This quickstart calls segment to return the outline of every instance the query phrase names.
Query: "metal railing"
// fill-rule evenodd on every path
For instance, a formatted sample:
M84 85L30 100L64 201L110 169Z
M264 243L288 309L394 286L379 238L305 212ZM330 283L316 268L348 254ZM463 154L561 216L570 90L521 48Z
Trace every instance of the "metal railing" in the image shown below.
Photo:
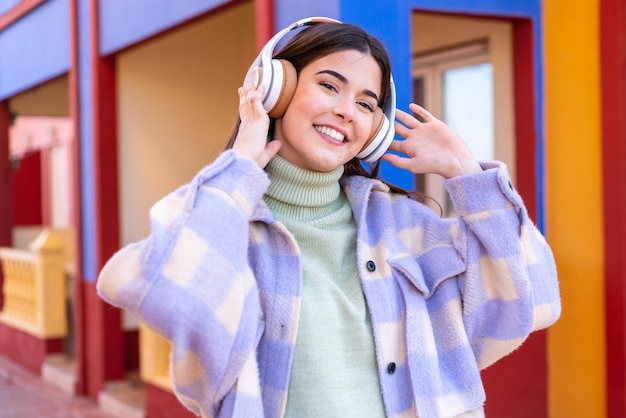
M0 322L42 339L65 338L68 332L67 311L67 282L66 278L67 262L64 252L65 243L62 236L51 230L45 229L28 246L28 250L4 247L0 249L0 260L4 276L2 290L4 303L0 315ZM171 346L169 341L142 325L139 329L140 343L140 374L143 381L173 393L173 387L170 379L169 360Z

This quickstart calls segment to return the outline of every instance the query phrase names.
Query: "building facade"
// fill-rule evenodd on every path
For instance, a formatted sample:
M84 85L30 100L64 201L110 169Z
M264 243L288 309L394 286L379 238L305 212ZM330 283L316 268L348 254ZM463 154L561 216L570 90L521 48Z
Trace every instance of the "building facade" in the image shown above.
M153 356L168 349L128 316L99 300L94 287L100 268L117 249L148 234L148 209L160 197L185 182L220 152L235 121L238 100L236 90L257 52L276 31L306 16L327 16L362 26L385 44L392 59L399 108L407 109L409 101L419 101L461 133L480 158L506 161L532 216L554 249L562 290L563 316L553 328L533 334L520 349L484 372L487 417L626 417L626 117L626 6L618 0L531 1L497 0L331 0L133 0L11 0L0 7L0 217L0 247L25 248L46 228L63 241L68 324L66 333L34 332L0 320L0 353L43 375L53 375L55 364L70 365L69 391L106 401L106 395L122 381L140 390L142 413L149 417L185 415L167 385L167 372ZM437 178L413 176L384 164L381 176L398 186L425 191L445 204L446 197ZM4 276L3 310L13 309L10 299L17 294Z

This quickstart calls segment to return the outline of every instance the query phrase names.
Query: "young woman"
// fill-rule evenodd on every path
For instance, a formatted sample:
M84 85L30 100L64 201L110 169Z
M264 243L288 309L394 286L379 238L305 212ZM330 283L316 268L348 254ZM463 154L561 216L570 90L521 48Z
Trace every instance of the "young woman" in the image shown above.
M172 343L171 372L176 395L187 408L204 417L483 417L484 392L479 371L517 348L532 331L551 325L561 313L554 259L550 249L529 218L520 196L511 186L505 165L497 162L478 163L461 139L440 121L415 103L408 106L421 120L397 109L395 131L402 140L393 140L382 159L414 173L442 174L459 218L443 220L424 205L367 172L357 157L380 126L381 109L393 94L388 56L380 42L354 25L316 21L295 35L274 58L292 63L298 81L284 112L270 118L264 105L265 87L251 76L240 90L239 123L226 150L187 184L155 204L151 211L151 235L122 249L109 260L99 276L98 289L104 300L129 310Z

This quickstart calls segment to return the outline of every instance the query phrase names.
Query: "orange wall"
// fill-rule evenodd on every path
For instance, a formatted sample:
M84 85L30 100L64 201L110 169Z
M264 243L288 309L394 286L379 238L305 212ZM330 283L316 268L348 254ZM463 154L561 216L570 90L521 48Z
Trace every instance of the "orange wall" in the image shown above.
M563 308L562 319L548 331L549 374L549 408L551 418L594 417L606 417L604 290L601 148L599 52L599 0L573 0L569 2L545 0L544 7L546 176L547 237L554 251L560 278Z

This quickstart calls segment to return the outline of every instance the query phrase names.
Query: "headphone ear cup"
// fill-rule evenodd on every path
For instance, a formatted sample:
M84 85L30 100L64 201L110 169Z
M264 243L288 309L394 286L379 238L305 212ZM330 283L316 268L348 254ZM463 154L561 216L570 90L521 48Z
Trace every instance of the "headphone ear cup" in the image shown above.
M377 138L384 124L384 120L385 116L381 108L377 107L374 117L374 121L370 135L366 145L368 145Z
M378 106L375 111L374 118L371 131L367 141L366 141L361 150L360 153L362 153L371 146L372 150L376 148L376 144L372 144L375 140L379 142L381 138L377 138L384 124L384 120L385 116L382 110Z
M282 68L282 72L283 76L282 80L276 80L277 88L280 88L276 102L268 114L272 118L279 118L283 116L292 99L296 89L297 83L297 73L293 65L289 61L281 59L282 60L272 60L272 65L280 65ZM274 74L278 73L276 70Z
M370 133L370 137L356 156L358 158L368 162L373 162L379 159L388 149L393 139L395 132L388 116L378 107L374 116L373 127Z

